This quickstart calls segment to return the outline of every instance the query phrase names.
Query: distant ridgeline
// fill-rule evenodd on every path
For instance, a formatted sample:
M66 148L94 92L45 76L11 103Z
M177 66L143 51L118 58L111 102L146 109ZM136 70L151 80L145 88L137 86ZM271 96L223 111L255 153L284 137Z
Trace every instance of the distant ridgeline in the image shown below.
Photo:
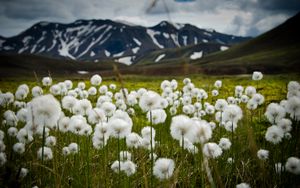
M241 37L219 33L214 30L208 29L201 29L189 24L177 24L164 21L152 27L146 27L108 20L78 20L69 24L45 22L39 22L16 36L8 38L0 37L0 54L31 54L61 59L68 59L80 61L89 61L93 62L113 60L128 65L135 63L143 59L143 57L151 52L158 51L163 51L151 60L158 62L169 55L164 50L189 47L188 56L192 59L200 58L204 55L214 52L224 50L233 45L251 39L248 37ZM191 48L195 45L195 49Z

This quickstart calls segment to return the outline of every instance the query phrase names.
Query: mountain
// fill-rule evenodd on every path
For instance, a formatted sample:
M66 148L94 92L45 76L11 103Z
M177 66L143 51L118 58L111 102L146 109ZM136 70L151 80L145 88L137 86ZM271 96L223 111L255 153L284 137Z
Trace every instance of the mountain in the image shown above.
M193 45L203 46L202 51L206 54L218 51L223 48L227 48L232 45L251 39L248 37L241 37L219 33L213 30L201 29L189 24L176 24L164 21L152 27L143 27L120 22L116 22L109 20L78 20L69 24L45 22L39 22L23 32L16 36L8 38L0 37L0 54L28 54L65 59L70 59L80 61L93 61L114 60L128 65L136 62L144 56L152 52L159 50L171 49ZM208 44L213 43L216 48L205 48Z
M300 26L300 12L282 24L271 30L255 38L243 43L234 46L223 52L216 52L205 57L191 62L192 66L200 67L201 71L206 73L221 74L227 73L231 74L242 73L250 73L255 70L259 70L268 73L281 73L292 72L299 73L300 67L300 39L299 35L300 31L299 24Z

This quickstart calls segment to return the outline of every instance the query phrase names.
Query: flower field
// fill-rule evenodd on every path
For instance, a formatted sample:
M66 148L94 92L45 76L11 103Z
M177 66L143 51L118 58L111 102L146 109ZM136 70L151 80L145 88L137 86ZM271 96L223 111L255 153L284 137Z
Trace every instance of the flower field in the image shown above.
M112 78L103 78L99 75L93 75L89 80L68 80L45 77L38 81L0 81L0 121L0 187L239 187L300 187L300 161L300 92L299 75L285 75L271 76L256 72L251 75L214 77L199 76L167 78L162 77L150 78L135 76L125 77L120 83Z

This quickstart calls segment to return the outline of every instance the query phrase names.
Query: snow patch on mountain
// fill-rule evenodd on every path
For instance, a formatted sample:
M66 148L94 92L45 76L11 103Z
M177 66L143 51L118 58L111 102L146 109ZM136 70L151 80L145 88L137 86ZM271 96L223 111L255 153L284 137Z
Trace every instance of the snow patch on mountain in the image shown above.
M124 51L121 52L113 55L113 57L120 57L121 56L126 52Z
M226 50L230 48L227 46L221 46L220 49L221 51L225 51Z
M160 44L159 43L155 37L155 35L160 34L160 32L152 30L153 29L147 29L146 33L147 31L147 33L151 38L154 44L158 46L160 48L164 48L164 46Z
M165 38L169 39L170 37L170 35L169 34L164 32L163 35Z
M104 52L106 57L110 57L111 53L109 51L105 50Z
M140 49L140 47L136 47L132 49L132 51L135 55Z
M201 58L203 55L203 51L199 51L201 52L194 52L190 57L190 59L194 60L197 59Z
M134 57L129 56L127 57L123 57L118 59L117 62L127 65L131 65L133 62L132 61Z
M178 35L172 34L171 33L171 37L173 41L176 46L180 47L180 45L178 41Z
M143 45L142 44L138 39L134 38L133 37L134 42L139 46Z
M166 54L162 54L158 56L155 60L155 62L158 62L165 57Z

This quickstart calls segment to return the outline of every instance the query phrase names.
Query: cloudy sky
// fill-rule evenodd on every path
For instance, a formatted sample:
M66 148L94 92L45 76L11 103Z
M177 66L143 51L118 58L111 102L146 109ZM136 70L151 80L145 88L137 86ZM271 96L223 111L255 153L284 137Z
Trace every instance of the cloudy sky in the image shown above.
M220 32L244 36L255 36L268 30L283 22L288 18L300 11L300 0L189 0L189 2L181 2L185 0L0 0L0 35L7 37L15 35L26 29L35 23L41 21L49 21L54 22L69 23L79 19L106 19L121 20L145 26L152 26L163 20L167 20L180 23L189 23L202 28L212 28Z

